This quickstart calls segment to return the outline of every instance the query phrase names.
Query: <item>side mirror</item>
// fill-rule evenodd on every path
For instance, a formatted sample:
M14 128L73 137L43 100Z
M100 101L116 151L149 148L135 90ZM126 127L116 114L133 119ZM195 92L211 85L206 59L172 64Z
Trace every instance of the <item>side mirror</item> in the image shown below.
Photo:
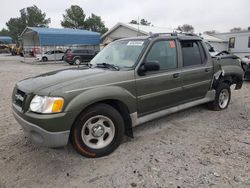
M138 74L141 76L145 75L145 72L150 71L156 71L160 70L160 66L158 61L146 61L146 62L142 64L138 71Z
M209 52L215 52L214 48L212 46L209 50Z

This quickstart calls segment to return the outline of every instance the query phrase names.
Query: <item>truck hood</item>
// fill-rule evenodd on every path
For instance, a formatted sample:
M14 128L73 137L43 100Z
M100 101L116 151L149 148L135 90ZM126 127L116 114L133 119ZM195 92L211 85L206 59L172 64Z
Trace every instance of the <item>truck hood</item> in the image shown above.
M82 68L73 68L55 71L46 73L38 76L25 79L17 83L17 87L21 90L27 93L33 93L43 89L63 83L75 80L82 78L86 80L89 77L93 77L93 76L105 74L111 71L109 71L102 69L89 69L84 67Z

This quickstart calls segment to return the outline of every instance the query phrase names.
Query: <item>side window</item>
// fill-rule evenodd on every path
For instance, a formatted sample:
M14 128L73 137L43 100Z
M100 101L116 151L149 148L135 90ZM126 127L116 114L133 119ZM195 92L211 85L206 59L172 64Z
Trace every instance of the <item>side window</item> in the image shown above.
M202 57L201 52L201 50L199 46L198 41L181 41L182 54L183 58L183 66L185 67L190 66L201 65L203 61L201 60L205 57Z
M214 48L211 46L212 45L207 42L205 42L205 44L209 52L215 52Z
M160 66L160 70L167 70L177 68L177 58L176 45L174 40L169 40L167 41L159 41L154 44L150 50L147 56L147 61L156 61L158 62Z

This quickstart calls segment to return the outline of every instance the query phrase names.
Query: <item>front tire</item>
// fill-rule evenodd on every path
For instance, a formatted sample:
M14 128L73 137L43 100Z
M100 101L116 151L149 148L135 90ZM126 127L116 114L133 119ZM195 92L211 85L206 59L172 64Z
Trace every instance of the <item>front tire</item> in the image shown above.
M218 111L223 110L227 108L230 102L231 96L231 90L229 85L223 82L219 84L216 90L216 94L215 99L213 102L209 103L209 108L213 110Z
M122 117L118 111L112 107L106 104L97 104L88 108L82 112L76 121L71 130L71 134L70 136L72 145L76 150L77 152L86 157L92 158L105 156L113 152L121 143L124 132L124 122Z

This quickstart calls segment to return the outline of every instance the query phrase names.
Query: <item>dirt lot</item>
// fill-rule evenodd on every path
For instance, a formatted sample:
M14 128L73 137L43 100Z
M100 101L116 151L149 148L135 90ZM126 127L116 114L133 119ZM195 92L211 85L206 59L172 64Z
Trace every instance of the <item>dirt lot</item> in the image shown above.
M29 64L21 63L19 57L4 56L0 55L0 160L0 187L100 187L168 187L172 188L195 187L216 187L220 188L239 187L250 187L250 82L245 82L241 91L233 91L231 103L227 110L220 112L209 111L203 106L196 107L144 124L134 129L135 139L125 138L121 146L111 155L103 158L95 159L87 159L77 154L70 145L60 149L41 148L34 145L25 137L20 127L14 119L11 110L11 102L10 97L14 85L18 80L52 70L70 67L66 64Z

